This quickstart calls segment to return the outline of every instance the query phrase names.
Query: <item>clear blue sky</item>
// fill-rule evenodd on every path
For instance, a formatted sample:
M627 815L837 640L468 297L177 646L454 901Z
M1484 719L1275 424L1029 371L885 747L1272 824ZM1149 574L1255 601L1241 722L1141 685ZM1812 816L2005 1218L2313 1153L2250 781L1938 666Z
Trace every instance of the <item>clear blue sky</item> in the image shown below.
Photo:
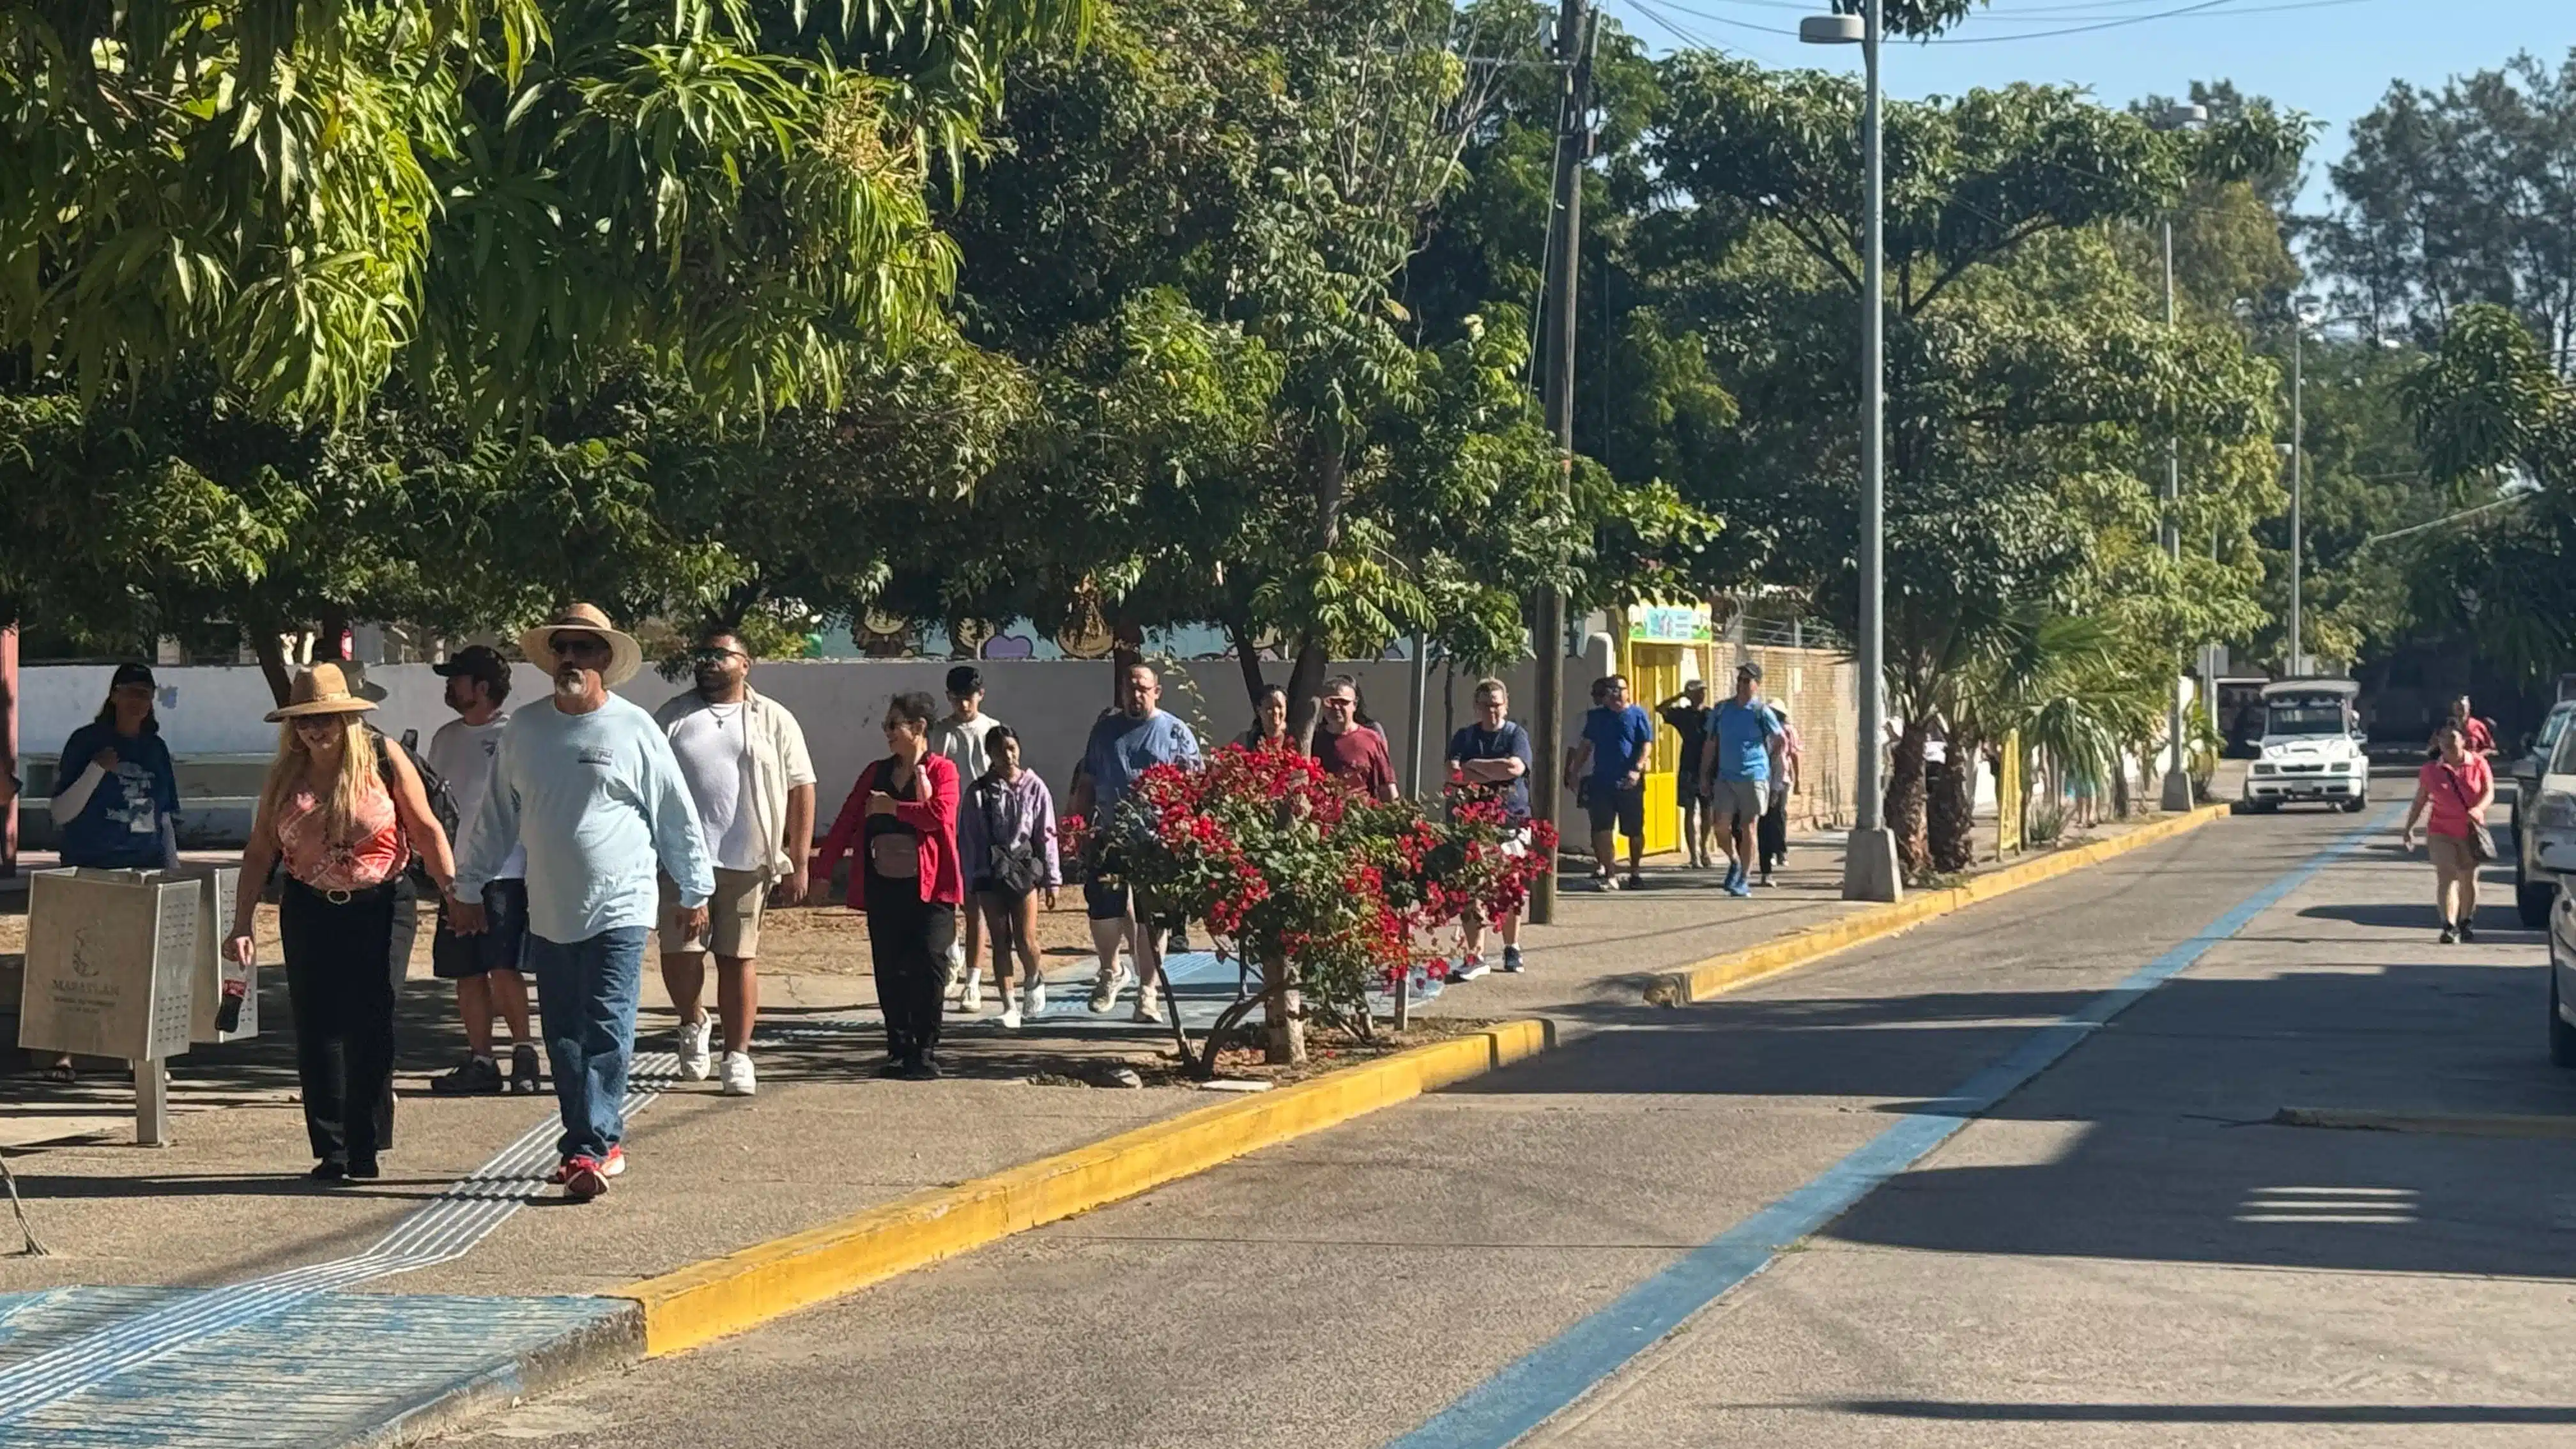
M2216 0L2195 13L2157 16L2193 4L2195 0L1991 0L1941 43L1892 45L1884 60L1891 94L1916 98L2023 80L2080 85L2115 106L2149 93L2181 95L2193 79L2231 79L2247 94L2265 95L2327 123L2310 156L2309 207L2322 204L2324 165L2344 153L2348 123L2372 108L2393 78L2436 87L2448 76L2497 66L2522 49L2556 67L2576 44L2576 0ZM1597 0L1623 26L1657 51L1702 43L1772 65L1859 69L1857 47L1803 46L1794 36L1799 17L1828 8L1817 0ZM2116 21L2134 22L2082 33L2049 34Z

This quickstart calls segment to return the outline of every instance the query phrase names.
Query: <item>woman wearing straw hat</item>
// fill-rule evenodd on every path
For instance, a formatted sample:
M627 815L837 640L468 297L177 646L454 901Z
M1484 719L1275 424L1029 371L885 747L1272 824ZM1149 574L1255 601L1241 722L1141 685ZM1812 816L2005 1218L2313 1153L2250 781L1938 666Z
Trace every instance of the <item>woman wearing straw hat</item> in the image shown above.
M288 703L265 717L282 726L244 854L227 957L245 966L254 958L254 913L274 863L285 862L279 923L294 1021L301 1095L318 1181L377 1178L379 1154L390 1146L396 989L407 968L414 929L415 894L404 873L416 854L442 892L453 874L450 845L433 814L421 780L403 751L383 749L362 717L376 706L354 692L340 666L322 662L295 680Z

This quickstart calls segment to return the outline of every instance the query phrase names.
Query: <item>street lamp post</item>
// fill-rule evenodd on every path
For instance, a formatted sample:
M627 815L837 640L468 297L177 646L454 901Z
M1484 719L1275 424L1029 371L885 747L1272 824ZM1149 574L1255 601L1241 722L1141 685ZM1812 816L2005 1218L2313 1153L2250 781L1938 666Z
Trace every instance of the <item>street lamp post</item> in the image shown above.
M2179 672L2169 693L2169 763L2162 785L2160 805L2167 813L2190 809L2193 795L2185 752L2183 682ZM2181 553L2179 521L2179 439L2168 430L2163 542L2171 562L2179 573ZM2162 221L2164 319L2169 335L2176 324L2175 283L2172 218L2168 212ZM2157 121L2158 129L2170 131L2187 130L2207 122L2207 108L2199 104L2182 104L2168 107Z
M2307 673L2303 644L2302 592L2303 578L2303 347L2309 299L2302 297L2294 299L2292 311L2293 352L2292 431L2290 458L2290 548L2288 650L2285 673L2288 677L2302 677Z
M1838 14L1802 18L1799 37L1808 44L1860 44L1864 67L1863 145L1865 180L1861 442L1862 479L1860 521L1858 638L1859 710L1856 821L1847 841L1842 895L1846 900L1895 901L1903 892L1893 836L1884 823L1881 742L1884 734L1883 581L1884 501L1883 295L1884 241L1883 103L1879 64L1883 0L1864 0L1861 16Z

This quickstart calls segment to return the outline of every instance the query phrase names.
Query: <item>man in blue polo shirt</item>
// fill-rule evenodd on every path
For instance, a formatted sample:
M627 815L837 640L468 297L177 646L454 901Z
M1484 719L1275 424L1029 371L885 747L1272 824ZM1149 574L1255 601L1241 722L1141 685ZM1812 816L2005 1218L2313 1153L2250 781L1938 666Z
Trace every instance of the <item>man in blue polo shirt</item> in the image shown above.
M1642 885L1643 777L1653 738L1653 723L1644 709L1630 701L1626 677L1615 674L1597 681L1593 688L1594 707L1586 714L1580 743L1570 754L1566 777L1579 783L1580 802L1588 813L1596 866L1592 876L1601 890L1614 889L1615 832L1628 837L1628 886Z
M1777 718L1757 696L1763 669L1750 659L1737 668L1734 693L1710 712L1707 748L1698 772L1704 782L1713 778L1710 807L1723 847L1731 859L1724 889L1738 897L1750 895L1749 870L1756 858L1756 829L1767 804L1768 783L1778 771L1778 757L1783 747L1783 732Z

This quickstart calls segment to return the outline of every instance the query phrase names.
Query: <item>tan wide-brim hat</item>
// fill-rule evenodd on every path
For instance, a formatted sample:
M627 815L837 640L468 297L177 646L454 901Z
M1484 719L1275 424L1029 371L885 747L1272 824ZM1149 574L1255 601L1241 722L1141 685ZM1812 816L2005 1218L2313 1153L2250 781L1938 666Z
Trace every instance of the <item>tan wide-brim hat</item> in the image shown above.
M279 722L312 715L364 713L376 709L376 704L354 692L343 669L338 664L326 662L313 665L293 682L288 703L270 712L264 717L267 722Z
M604 612L586 603L576 603L559 610L551 620L520 635L519 646L524 657L551 676L559 665L551 643L556 631L570 630L596 634L609 643L612 657L602 675L604 684L612 688L632 678L642 667L641 645L630 635L613 628Z

